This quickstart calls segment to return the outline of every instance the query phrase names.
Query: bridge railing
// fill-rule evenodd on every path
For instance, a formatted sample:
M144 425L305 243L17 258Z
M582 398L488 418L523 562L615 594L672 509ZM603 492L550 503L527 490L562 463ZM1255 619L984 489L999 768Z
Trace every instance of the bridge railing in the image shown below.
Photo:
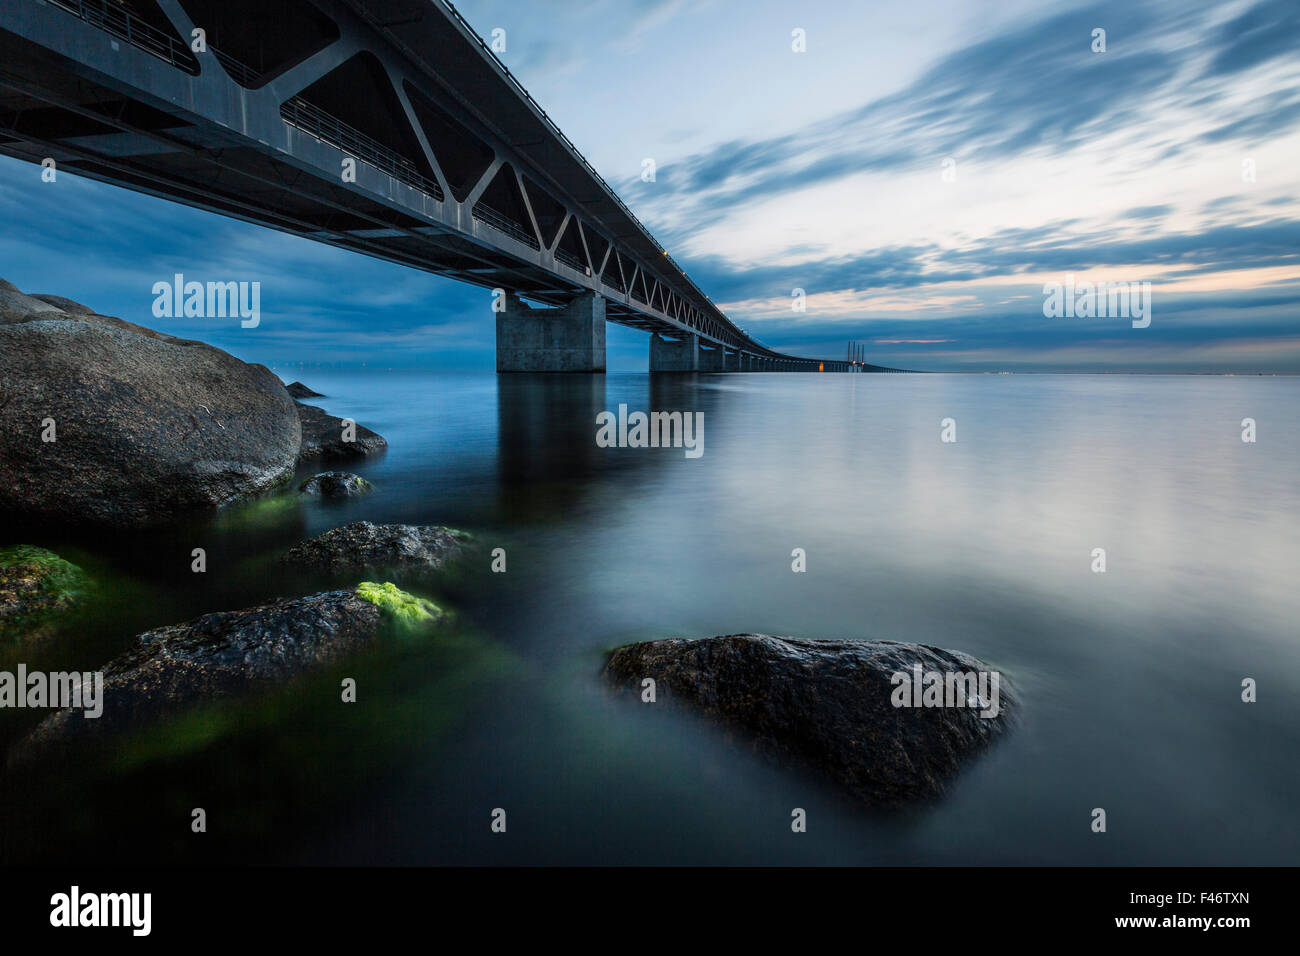
M567 250L557 247L555 254L555 258L559 261L564 263L579 272L587 273L589 271L586 263L577 256Z
M220 63L229 76L242 86L246 88L253 88L259 86L262 80L262 74L256 70L222 51L209 45L208 50Z
M298 97L294 97L280 106L280 115L285 122L302 130L317 139L334 145L347 154L387 174L440 201L445 197L440 185L422 174L414 163L373 138L338 119L333 115Z
M540 244L535 236L504 214L481 201L475 204L471 212L473 218L485 223L495 229L535 249L540 250Z
M48 4L65 11L193 75L199 74L199 64L189 47L167 32L154 27L124 5L103 0L45 0Z

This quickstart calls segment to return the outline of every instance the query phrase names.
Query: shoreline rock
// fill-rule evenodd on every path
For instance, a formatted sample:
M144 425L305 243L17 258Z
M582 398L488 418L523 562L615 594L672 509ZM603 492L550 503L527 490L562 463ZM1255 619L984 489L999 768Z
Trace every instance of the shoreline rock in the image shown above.
M192 705L245 696L258 691L277 688L298 675L345 660L380 640L385 620L406 629L438 623L444 612L431 601L411 595L390 584L364 583L355 588L335 590L234 611L209 613L182 624L161 627L139 634L132 648L103 666L102 715L87 720L82 709L66 708L50 714L10 754L10 764L40 753L46 747L90 735L134 729L181 712Z
M295 402L294 408L299 421L301 440L297 458L299 464L317 460L348 460L380 454L387 450L387 442L384 438L365 426L354 423L352 441L346 440L345 420L329 414L319 407Z
M611 652L602 674L617 691L640 694L644 678L655 679L657 698L683 702L702 715L746 736L751 749L783 767L818 772L858 802L874 808L897 809L942 797L961 768L1011 726L1020 707L1009 682L999 679L997 716L979 717L990 701L976 702L974 706L895 707L893 674L910 672L919 663L925 673L989 672L988 666L970 655L926 645L879 641L819 641L754 634L739 634L693 640L669 639L626 645Z
M300 483L298 490L300 494L325 498L337 499L360 496L370 493L373 489L373 485L365 479L351 473L339 471L332 471L318 474Z
M298 380L284 387L290 396L296 400L304 398L326 397L322 394L311 389Z
M468 533L440 526L418 526L394 524L377 525L367 521L357 521L335 528L291 548L282 558L283 563L321 570L342 571L388 568L419 567L436 570L462 555L472 539Z
M303 434L294 405L277 377L264 366L246 363L213 346L168 335L112 317L58 307L59 297L40 299L17 292L7 283L0 290L0 406L10 427L0 430L0 511L20 514L26 520L62 525L82 523L115 528L137 527L173 519L263 493L291 479Z

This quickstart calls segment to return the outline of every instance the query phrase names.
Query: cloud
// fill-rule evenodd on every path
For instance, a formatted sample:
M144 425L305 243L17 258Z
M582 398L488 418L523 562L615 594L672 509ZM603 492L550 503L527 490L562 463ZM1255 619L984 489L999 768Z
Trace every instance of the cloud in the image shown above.
M1243 72L1300 50L1300 5L1293 0L1265 0L1222 24L1215 38L1217 48L1207 72L1213 76L1226 76Z

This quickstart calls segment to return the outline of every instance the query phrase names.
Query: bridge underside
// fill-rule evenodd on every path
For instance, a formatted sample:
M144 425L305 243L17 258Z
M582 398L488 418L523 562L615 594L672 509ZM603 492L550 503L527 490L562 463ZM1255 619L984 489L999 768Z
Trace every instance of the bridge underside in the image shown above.
M509 303L497 316L499 370L604 370L604 320L651 332L652 371L678 367L690 351L694 370L852 370L850 363L781 356L749 338L703 295L453 11L427 0L56 0L11 0L0 12L0 152L495 290L491 301ZM201 28L206 43L196 50L192 39ZM525 310L520 297L549 308Z

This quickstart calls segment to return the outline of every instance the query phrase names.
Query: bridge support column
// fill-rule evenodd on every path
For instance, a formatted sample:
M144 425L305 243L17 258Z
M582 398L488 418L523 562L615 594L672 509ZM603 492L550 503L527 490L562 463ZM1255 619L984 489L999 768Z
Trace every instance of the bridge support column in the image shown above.
M568 372L603 373L606 369L606 301L597 293L582 293L564 307L532 309L514 294L506 294L504 311L496 314L496 363L498 372Z
M725 371L725 348L721 346L707 348L701 345L698 351L698 367L700 371Z
M724 351L724 361L723 363L725 371L739 371L741 368L742 354L738 351L728 349Z
M698 335L685 332L679 340L665 339L655 332L650 341L650 359L649 372L689 371L698 371L700 367L699 358L700 352Z

